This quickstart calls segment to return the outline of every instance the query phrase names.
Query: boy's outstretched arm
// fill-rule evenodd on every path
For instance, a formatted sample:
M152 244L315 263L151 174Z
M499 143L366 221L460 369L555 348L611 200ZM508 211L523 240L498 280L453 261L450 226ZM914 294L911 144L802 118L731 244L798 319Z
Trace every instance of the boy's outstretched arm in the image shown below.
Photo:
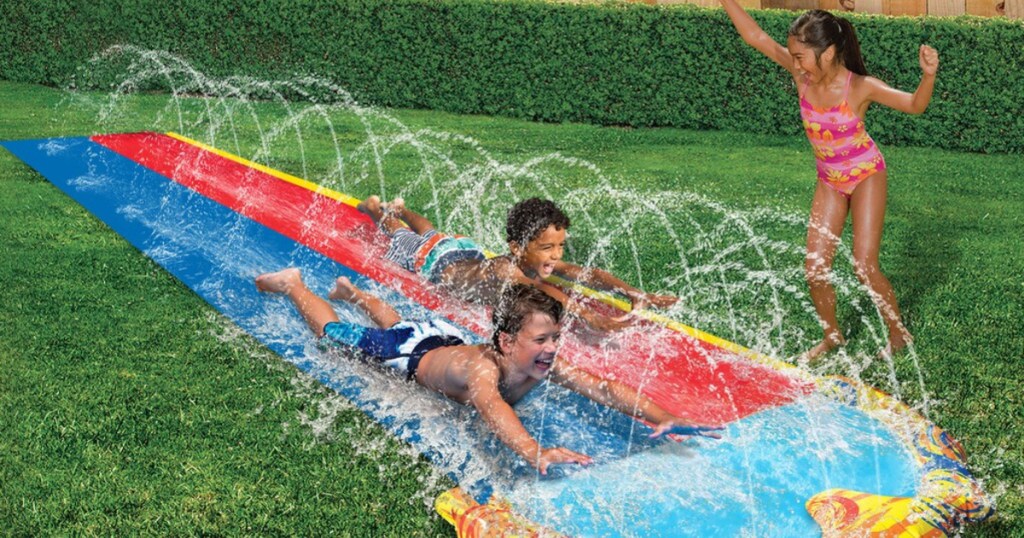
M543 475L547 474L548 467L553 464L574 463L588 466L592 461L591 457L561 447L543 448L526 430L510 405L501 397L498 387L500 372L497 366L491 361L481 360L475 362L468 372L467 381L470 402L479 412L485 421L501 440Z
M607 316L595 311L569 296L555 286L542 282L530 282L537 287L563 304L566 312L581 319L591 327L600 331L610 332L620 330L632 325L632 321L628 319L628 314L615 318Z
M633 310L643 309L649 304L659 308L669 308L678 301L678 297L649 293L645 292L628 284L609 272L598 268L584 268L574 264L558 260L555 267L555 272L581 283L597 289L619 293L628 297L631 301Z
M718 439L724 427L694 424L672 415L648 398L630 387L617 381L600 378L578 369L562 359L557 360L550 374L551 380L585 396L598 403L610 407L630 416L643 419L655 425L651 437L659 437L666 434L695 435Z
M624 329L632 324L626 317L614 318L603 315L575 301L557 287L528 277L512 263L505 261L502 263L493 263L490 267L491 274L495 277L504 281L537 287L560 302L568 313L583 319L588 325L600 331L614 331Z

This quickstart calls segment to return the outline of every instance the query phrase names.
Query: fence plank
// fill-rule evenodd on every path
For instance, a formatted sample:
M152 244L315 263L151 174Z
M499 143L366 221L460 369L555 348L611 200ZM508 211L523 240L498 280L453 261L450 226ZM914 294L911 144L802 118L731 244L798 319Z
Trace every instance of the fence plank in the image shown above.
M884 13L883 4L883 0L854 0L854 12L859 13L863 13L880 14Z
M999 14L995 6L1004 0L966 0L965 10L967 14L979 16L990 17L998 16Z
M1010 18L1020 19L1024 18L1024 0L1005 0L1005 15Z
M883 12L888 15L897 15L914 16L925 15L927 12L927 0L883 0Z
M966 14L966 4L965 0L928 0L928 15L935 16L954 16Z

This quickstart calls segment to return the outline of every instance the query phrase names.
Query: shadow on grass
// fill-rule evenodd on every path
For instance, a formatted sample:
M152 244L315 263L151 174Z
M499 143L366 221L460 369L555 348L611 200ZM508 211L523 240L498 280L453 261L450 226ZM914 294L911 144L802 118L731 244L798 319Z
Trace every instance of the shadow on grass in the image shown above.
M963 262L963 252L960 246L964 231L961 225L951 225L949 216L956 213L931 204L904 209L906 231L902 234L898 252L891 256L888 274L894 286L902 313L909 330L913 333L923 307L928 301L928 296L948 282L955 268Z

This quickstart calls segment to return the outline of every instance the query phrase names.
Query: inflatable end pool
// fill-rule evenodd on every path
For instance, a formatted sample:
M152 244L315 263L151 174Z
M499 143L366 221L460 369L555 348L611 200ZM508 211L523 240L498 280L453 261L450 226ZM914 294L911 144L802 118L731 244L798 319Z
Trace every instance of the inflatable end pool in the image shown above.
M480 504L458 486L441 494L435 501L435 510L455 528L457 538L481 538L493 536L501 536L523 538L561 538L563 535L535 524L514 513L509 502L493 498L485 504Z

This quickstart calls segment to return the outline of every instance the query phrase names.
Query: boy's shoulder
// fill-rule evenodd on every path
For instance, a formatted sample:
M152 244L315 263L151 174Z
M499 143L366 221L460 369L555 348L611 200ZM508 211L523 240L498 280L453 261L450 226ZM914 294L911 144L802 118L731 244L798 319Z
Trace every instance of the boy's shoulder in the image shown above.
M493 286L499 283L512 282L522 282L527 278L521 269L509 255L503 255L490 258L480 263L475 269L463 276L471 276L477 283L477 287L481 286L486 287Z
M472 346L473 352L468 355L467 359L474 367L486 369L487 370L498 369L497 354L492 344L486 343Z
M494 257L486 260L484 268L494 278L502 280L520 281L525 278L529 279L510 254L507 254Z
M495 352L492 345L488 343L483 343L479 344L467 344L455 346L444 346L434 351L441 353L449 365L453 364L460 367L468 372L474 369L489 369L497 366Z
M428 361L418 369L417 378L420 383L432 389L437 390L458 401L465 403L473 391L492 383L496 385L500 376L500 370L491 355L492 347L487 344L444 346L431 351Z
M463 366L466 386L471 387L475 385L484 384L497 386L501 376L501 371L497 361L497 355L492 345L487 344L474 345L471 353L465 354Z

